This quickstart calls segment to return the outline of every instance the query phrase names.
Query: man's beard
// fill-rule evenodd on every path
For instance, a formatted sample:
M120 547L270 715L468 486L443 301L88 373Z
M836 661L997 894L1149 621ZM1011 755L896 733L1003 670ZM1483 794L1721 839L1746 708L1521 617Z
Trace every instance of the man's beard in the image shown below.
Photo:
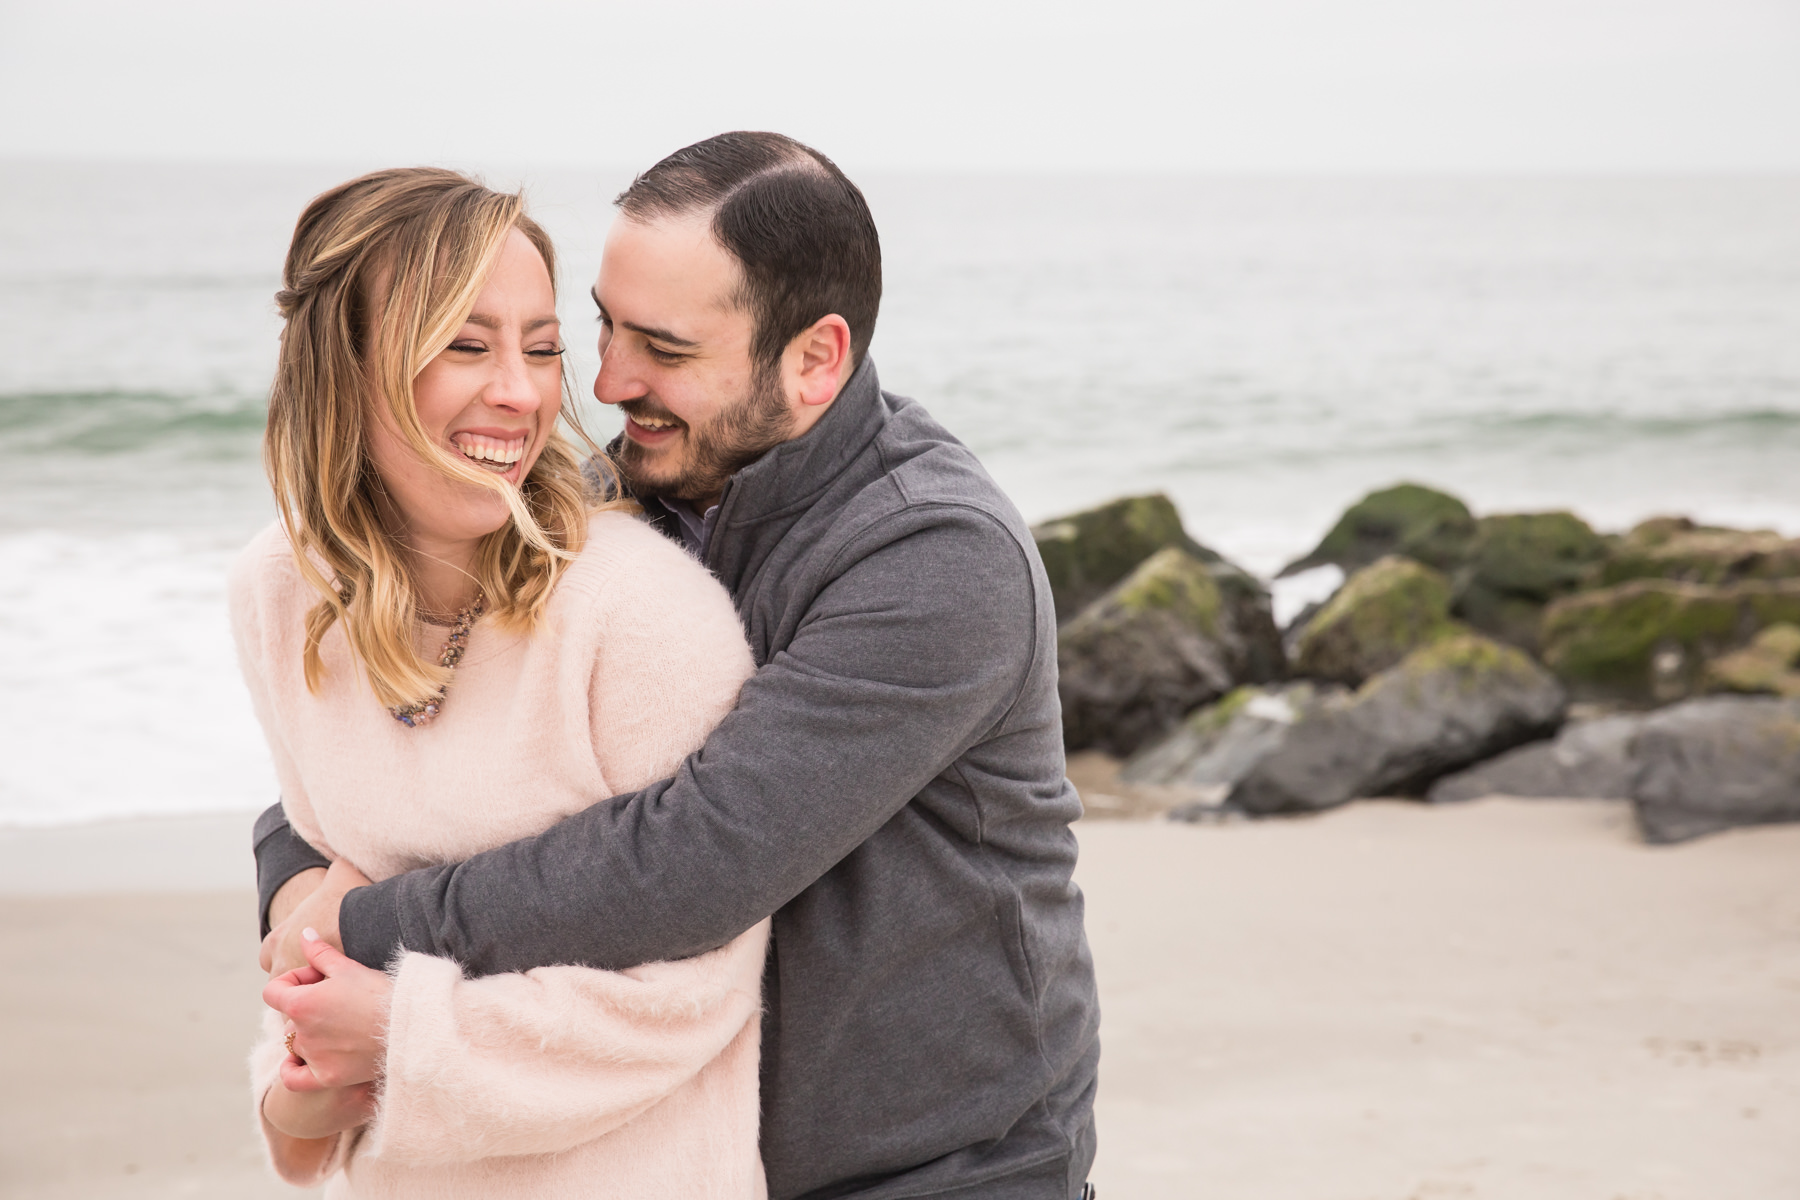
M642 416L678 422L684 430L686 460L677 476L653 479L646 476L649 454L626 436L615 459L633 493L641 498L656 497L696 500L718 496L730 477L790 437L795 423L780 381L779 369L757 368L753 376L748 393L724 408L702 428L686 424L650 400L624 401L618 406L629 417Z

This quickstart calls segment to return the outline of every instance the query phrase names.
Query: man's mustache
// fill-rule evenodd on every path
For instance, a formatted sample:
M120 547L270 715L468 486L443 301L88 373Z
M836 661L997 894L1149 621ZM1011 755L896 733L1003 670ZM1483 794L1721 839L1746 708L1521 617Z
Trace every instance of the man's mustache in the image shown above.
M627 417L640 422L646 419L667 422L685 428L687 423L659 405L647 399L618 402L618 407Z

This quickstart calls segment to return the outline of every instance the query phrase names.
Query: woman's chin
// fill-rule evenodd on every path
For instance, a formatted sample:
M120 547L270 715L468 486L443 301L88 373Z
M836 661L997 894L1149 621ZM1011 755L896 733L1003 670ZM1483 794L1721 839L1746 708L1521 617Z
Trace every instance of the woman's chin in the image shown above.
M482 489L471 489L479 494L446 497L427 512L407 513L409 527L417 533L424 534L434 541L453 542L477 541L505 528L511 521L511 511L500 498Z

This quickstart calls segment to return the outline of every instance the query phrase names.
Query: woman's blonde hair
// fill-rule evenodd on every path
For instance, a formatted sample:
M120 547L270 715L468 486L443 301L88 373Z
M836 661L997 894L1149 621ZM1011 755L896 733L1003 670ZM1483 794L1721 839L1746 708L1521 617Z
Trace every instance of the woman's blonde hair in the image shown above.
M303 673L314 692L323 674L319 645L338 621L377 698L389 707L427 700L446 682L449 673L414 648L418 601L405 550L383 515L382 486L368 450L372 405L383 402L406 443L444 476L488 488L505 498L512 518L481 542L473 572L489 613L504 629L529 630L540 617L564 566L583 546L590 503L579 460L567 439L553 429L532 469L516 488L437 449L418 420L413 379L451 342L468 316L511 230L520 230L538 250L555 286L555 252L544 230L525 215L520 195L499 193L451 170L421 168L380 171L352 180L315 197L298 220L276 302L285 322L264 440L265 463L299 571L321 597L307 617ZM562 411L592 451L567 404Z

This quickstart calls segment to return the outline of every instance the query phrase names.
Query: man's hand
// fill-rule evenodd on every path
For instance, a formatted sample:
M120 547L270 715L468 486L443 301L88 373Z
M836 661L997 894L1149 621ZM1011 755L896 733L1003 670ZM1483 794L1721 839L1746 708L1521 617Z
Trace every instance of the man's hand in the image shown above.
M337 916L343 895L354 888L368 885L371 881L342 858L320 876L316 867L302 872L301 876L315 876L318 880L277 924L275 906L271 906L272 931L263 941L260 959L261 966L270 976L282 975L305 966L308 960L301 935L303 929L314 929L321 939L342 950ZM276 894L277 904L300 876L296 876Z
M281 1067L281 1084L289 1092L304 1093L371 1082L379 1074L384 1052L382 1041L391 1004L392 982L385 973L362 966L322 940L309 928L302 932L308 964L270 980L262 992L265 1003L288 1018L292 1032L290 1054Z
M322 884L328 872L324 867L314 867L300 871L285 882L271 900L268 914L271 930L281 925L299 904Z

